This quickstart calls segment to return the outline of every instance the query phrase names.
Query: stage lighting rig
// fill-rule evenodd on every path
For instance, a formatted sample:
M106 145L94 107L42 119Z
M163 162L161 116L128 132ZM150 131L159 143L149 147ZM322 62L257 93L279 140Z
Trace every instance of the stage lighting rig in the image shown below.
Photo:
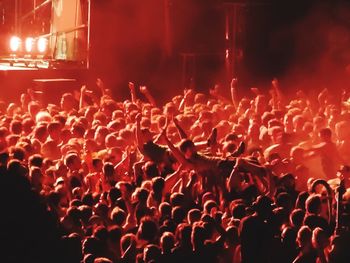
M0 50L3 45L3 53L0 52L0 63L10 64L11 66L28 67L35 67L48 64L53 65L58 62L60 67L70 66L73 64L80 68L89 68L90 50L90 41L91 5L90 0L31 0L9 0L9 9L14 17L14 23L4 37L5 41L0 44Z
M38 37L37 44L37 50L38 52L41 56L44 55L47 50L48 46L48 40L46 38L40 37L39 39Z
M11 37L9 45L10 49L12 54L18 54L16 53L20 52L21 46L22 43L20 38L18 36L15 36Z
M27 54L31 54L33 52L34 48L34 38L30 37L27 37L25 41L25 50Z

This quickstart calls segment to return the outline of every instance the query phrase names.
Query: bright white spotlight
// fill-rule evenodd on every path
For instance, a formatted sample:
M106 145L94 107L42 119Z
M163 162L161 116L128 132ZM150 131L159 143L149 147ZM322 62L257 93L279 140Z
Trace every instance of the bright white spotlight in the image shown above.
M45 53L47 49L48 42L46 38L39 38L37 42L37 49L39 53Z
M21 39L19 37L15 36L13 36L12 38L11 36L10 43L10 49L12 52L16 52L19 51L21 44Z
M28 37L27 39L26 37L25 44L25 49L27 53L29 53L33 51L34 39L32 37Z

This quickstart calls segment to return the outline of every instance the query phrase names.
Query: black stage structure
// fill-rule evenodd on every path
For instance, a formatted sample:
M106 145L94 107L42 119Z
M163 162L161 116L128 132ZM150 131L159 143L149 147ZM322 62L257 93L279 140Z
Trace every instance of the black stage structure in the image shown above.
M1 17L0 30L1 39L0 52L0 80L1 86L0 99L7 101L18 101L21 93L29 92L27 90L41 91L43 95L42 99L49 103L57 103L61 94L75 90L79 90L81 86L87 83L90 66L90 15L91 11L90 0L5 0L0 2ZM16 49L9 45L13 38L18 38L20 47ZM40 51L35 45L42 39L46 46L45 51ZM32 48L27 49L27 41L30 37Z
M82 85L86 84L86 80L88 79L88 71L85 69L70 68L54 69L30 68L25 67L11 66L4 64L0 64L0 84L1 82L0 100L3 100L7 102L19 102L21 92L22 93L27 93L30 89L34 91L40 91L43 93L42 98L46 103L59 103L59 96L66 92L71 92L74 90L79 90Z
M61 93L59 81L67 89L79 89L84 83L93 88L96 78L101 78L117 97L125 98L128 94L127 82L132 81L137 85L148 85L155 94L167 96L165 100L169 101L170 96L179 94L185 88L193 84L198 90L206 92L217 83L227 87L232 77L238 77L240 85L244 88L262 84L268 87L274 77L278 77L287 86L288 82L299 88L309 85L303 80L311 80L313 85L334 83L334 76L339 73L338 82L344 83L344 70L349 63L349 50L350 42L340 38L350 32L346 13L341 17L345 10L350 10L349 5L336 1L296 0L292 1L262 0L71 0L0 0L0 73L1 89L0 98L13 100L19 98L19 94L38 84L32 80L43 79L48 80L47 85ZM17 57L17 61L10 56L7 43L11 35L46 37L49 44L49 52L40 58ZM341 33L332 36L333 31Z
M2 0L0 6L3 12L1 25L7 35L2 34L2 40L8 40L11 35L20 35L23 39L30 34L37 38L41 36L48 38L49 52L45 57L39 59L22 56L9 56L8 52L0 56L0 78L4 92L0 96L5 99L13 99L30 87L35 87L34 79L71 79L76 79L75 88L87 83L94 83L94 78L101 77L115 94L124 96L128 94L127 85L128 81L133 81L137 84L151 86L155 93L162 94L166 85L168 96L177 94L194 83L199 90L206 90L219 81L226 85L233 77L241 74L245 69L242 60L246 35L245 28L247 10L251 10L268 6L266 2L210 0L146 0L142 1L104 0ZM62 85L72 85L72 82L63 82ZM53 81L48 81L48 85L52 85ZM66 24L62 21L71 21ZM4 51L8 48L3 46Z

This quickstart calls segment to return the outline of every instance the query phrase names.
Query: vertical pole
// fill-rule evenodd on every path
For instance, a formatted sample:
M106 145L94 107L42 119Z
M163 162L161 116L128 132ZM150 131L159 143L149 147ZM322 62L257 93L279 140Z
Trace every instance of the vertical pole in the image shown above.
M86 68L89 69L90 69L90 47L91 29L91 0L88 0L88 19L87 24L88 22L87 29L87 51L86 64Z
M228 5L225 5L225 65L227 82L229 83L231 78L231 72L230 68L231 68L230 58L231 56L229 46L230 48L230 9Z
M239 35L240 13L243 6L239 3L225 3L225 40L226 44L225 55L225 60L227 79L229 84L233 77L237 77L238 71L238 55L240 35Z
M14 18L15 22L14 20L15 24L14 22L15 27L14 29L16 36L18 33L18 21L19 17L17 16L19 16L18 11L19 13L19 0L15 0L15 13Z
M232 50L231 54L232 58L232 66L231 71L232 77L236 76L237 74L237 40L238 36L237 32L237 25L238 21L237 17L238 13L238 6L239 5L235 4L233 6L233 15L232 19L233 24L232 31Z
M72 33L74 33L73 42L73 60L77 60L81 58L79 51L80 51L79 41L79 37L78 30L75 29L78 27L79 21L79 8L81 7L80 4L80 0L74 0L76 1L75 6L75 19L74 23L75 31Z
M5 9L6 8L2 7L1 12L1 25L4 26L6 22L5 15Z
M33 11L34 9L33 17L34 22L36 19L36 0L33 0Z
M237 28L237 9L236 4L231 3L227 3L225 6L225 40L226 44L225 53L225 60L227 80L229 84L231 80L231 79L236 76L236 50Z
M339 235L340 234L342 233L342 226L343 228L342 220L343 206L342 208L343 200L343 196L346 191L346 188L344 179L341 179L340 183L336 190L336 217L335 234Z
M170 7L171 3L170 0L163 0L164 11L164 53L166 57L170 57L172 54L172 48L171 29L171 22Z
M51 47L50 45L51 58L54 59L56 58L56 39L57 35L53 33L54 29L54 25L53 25L55 13L55 10L54 1L52 1L51 6L51 10L50 33L50 40L49 40Z

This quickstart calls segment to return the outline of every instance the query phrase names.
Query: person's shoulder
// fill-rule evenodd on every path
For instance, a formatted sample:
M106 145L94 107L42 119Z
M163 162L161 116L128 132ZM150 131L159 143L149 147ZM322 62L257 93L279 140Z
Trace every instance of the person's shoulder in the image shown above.
M165 152L168 148L168 147L164 145L158 144L151 140L147 141L146 143L144 143L143 147L150 147L164 150Z
M309 221L312 220L317 217L315 214L306 214L304 218L304 224Z
M268 158L273 152L274 154L279 145L278 144L274 144L269 146L265 149L264 148L263 154L265 158Z
M171 251L173 255L177 255L175 254L181 252L181 248L177 246L174 247L174 249L173 247Z
M265 152L268 152L273 150L279 147L281 145L279 144L273 144L269 146L265 149L264 153Z
M301 255L298 255L294 260L292 263L302 263L303 261L303 259Z
M248 225L252 224L254 225L257 219L257 216L254 214L246 216L245 217L241 219L241 225Z
M329 145L333 144L332 143L331 141L330 143L324 142L319 142L321 143L314 144L312 147L312 149L323 149Z
M209 154L201 153L203 152L198 152L195 157L195 159L200 160L206 161L219 162L224 160L223 158L215 156Z
M339 185L340 183L341 182L339 178L332 178L334 179L329 179L327 182L334 191Z
M316 225L319 226L325 230L327 229L324 229L329 227L329 225L326 219L321 216L313 214L308 214L310 215L306 215L304 220L304 224L310 226L308 227Z

